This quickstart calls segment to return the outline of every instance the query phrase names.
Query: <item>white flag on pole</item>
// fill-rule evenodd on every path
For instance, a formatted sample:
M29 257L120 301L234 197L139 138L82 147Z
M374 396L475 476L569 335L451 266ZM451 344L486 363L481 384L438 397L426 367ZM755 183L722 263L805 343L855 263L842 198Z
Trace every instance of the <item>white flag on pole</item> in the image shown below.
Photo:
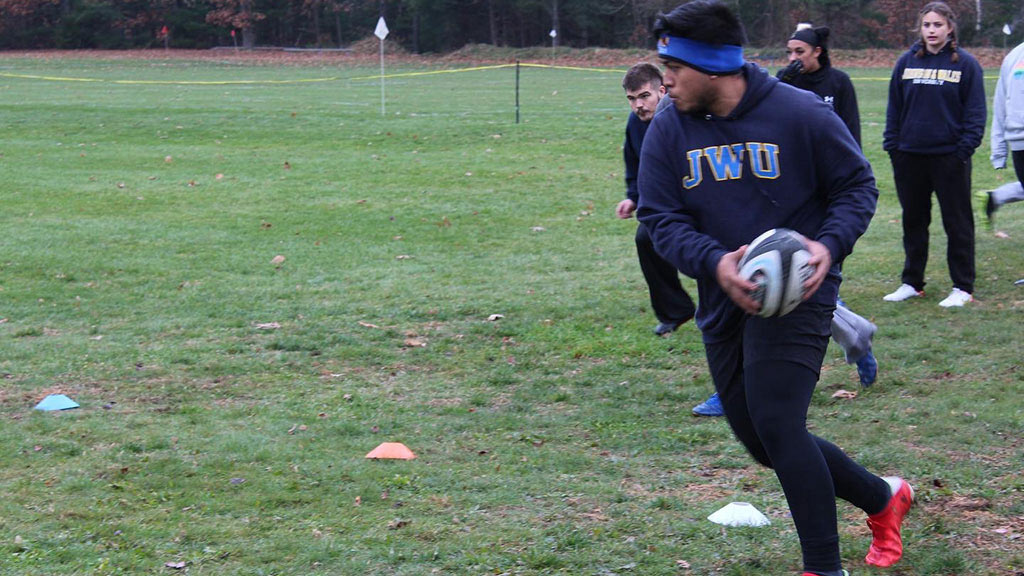
M378 21L374 34L381 40L385 39L389 33L389 30L386 24L383 16L381 16Z
M1011 35L1012 31L1009 25L1010 24L1004 24L1003 28L1002 29L1003 34L1008 36Z
M381 111L382 117L385 113L385 86L384 47L383 43L389 32L383 16L380 16L374 33L380 40L380 62L381 74L380 78L381 82Z

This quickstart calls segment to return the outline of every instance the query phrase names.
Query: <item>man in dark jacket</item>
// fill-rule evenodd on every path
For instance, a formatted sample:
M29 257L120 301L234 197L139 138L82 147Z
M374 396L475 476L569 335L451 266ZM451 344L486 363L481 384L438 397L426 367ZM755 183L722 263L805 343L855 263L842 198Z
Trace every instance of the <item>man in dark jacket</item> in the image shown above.
M622 84L632 111L627 122L623 151L625 169L626 197L616 206L616 215L622 219L631 219L639 201L637 182L641 149L647 129L657 110L663 108L658 105L665 93L661 71L653 64L642 62L631 67L624 76ZM695 306L690 296L682 287L675 266L659 256L645 226L639 225L636 230L635 241L641 269L648 287L652 307L659 322L654 329L654 333L660 336L669 334L695 315ZM718 393L713 393L710 397L693 408L692 413L697 416L719 417L724 415Z
M699 300L696 322L702 332L710 372L734 433L757 461L774 469L786 495L803 551L804 576L842 576L835 498L845 499L868 513L873 539L867 561L880 566L894 564L902 555L900 525L914 498L908 483L898 478L885 479L870 473L834 445L806 430L807 413L827 346L840 279L839 266L869 224L878 194L871 168L852 136L828 105L814 95L779 82L762 69L743 60L745 34L736 16L720 0L694 0L658 17L655 30L667 90L676 108L655 115L641 152L639 219L647 226L659 253L684 273L697 279ZM814 271L804 285L805 301L783 317L761 318L750 292L756 287L738 274L738 263L749 241L770 228L790 228L804 235Z
M622 219L632 218L638 202L637 179L641 148L645 134L664 93L661 71L654 64L643 62L632 66L623 77L622 85L632 110L627 123L623 150L626 190L626 198L616 206L616 215ZM659 322L653 331L660 336L670 333L692 318L695 312L695 305L680 283L677 269L657 254L645 228L641 225L637 227L635 242L641 269L648 287L652 307Z

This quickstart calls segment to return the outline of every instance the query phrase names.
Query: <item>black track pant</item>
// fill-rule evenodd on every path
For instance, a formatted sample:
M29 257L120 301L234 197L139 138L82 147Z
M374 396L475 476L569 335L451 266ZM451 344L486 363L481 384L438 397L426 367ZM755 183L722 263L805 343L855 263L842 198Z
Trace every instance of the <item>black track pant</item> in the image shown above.
M635 237L637 252L641 268L649 290L652 308L659 322L670 324L684 322L692 318L696 312L693 300L683 288L680 282L677 269L658 255L645 226L639 224Z
M730 425L737 437L759 463L774 469L783 489L797 529L803 554L804 569L808 571L835 571L841 568L835 497L839 497L860 508L870 515L881 511L888 503L890 490L885 480L869 472L828 441L810 434L806 427L807 412L827 345L832 307L805 303L785 317L767 319L750 316L729 340L705 343L710 370Z
M919 290L924 290L929 240L929 229L932 205L931 198L933 191L939 203L943 226L947 237L947 262L953 286L973 294L975 277L975 231L971 192L971 160L961 161L955 154L943 155L924 155L895 151L890 153L897 194L902 208L903 243L905 252L905 262L901 281Z
M1016 175L1020 183L1024 186L1024 151L1012 151L1011 155Z

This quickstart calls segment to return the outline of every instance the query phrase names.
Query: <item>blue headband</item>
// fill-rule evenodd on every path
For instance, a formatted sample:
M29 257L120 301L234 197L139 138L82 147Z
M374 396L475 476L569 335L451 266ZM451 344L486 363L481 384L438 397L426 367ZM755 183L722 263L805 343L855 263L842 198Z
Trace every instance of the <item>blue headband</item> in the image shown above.
M738 72L744 64L742 46L730 45L714 45L667 34L662 34L658 42L658 53L661 57L676 60L688 65L705 74L732 74Z

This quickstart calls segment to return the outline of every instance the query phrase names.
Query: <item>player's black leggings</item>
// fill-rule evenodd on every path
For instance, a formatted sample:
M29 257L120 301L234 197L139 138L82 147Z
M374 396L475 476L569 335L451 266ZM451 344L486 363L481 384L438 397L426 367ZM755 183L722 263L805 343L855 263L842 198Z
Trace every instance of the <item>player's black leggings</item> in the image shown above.
M709 366L731 427L738 438L759 463L774 469L784 491L800 538L805 571L835 571L841 568L835 502L837 496L871 514L879 512L887 505L890 495L888 484L855 462L836 446L809 433L806 428L807 412L828 341L832 307L805 303L785 317L769 319L747 316L735 336L725 341L705 343Z

